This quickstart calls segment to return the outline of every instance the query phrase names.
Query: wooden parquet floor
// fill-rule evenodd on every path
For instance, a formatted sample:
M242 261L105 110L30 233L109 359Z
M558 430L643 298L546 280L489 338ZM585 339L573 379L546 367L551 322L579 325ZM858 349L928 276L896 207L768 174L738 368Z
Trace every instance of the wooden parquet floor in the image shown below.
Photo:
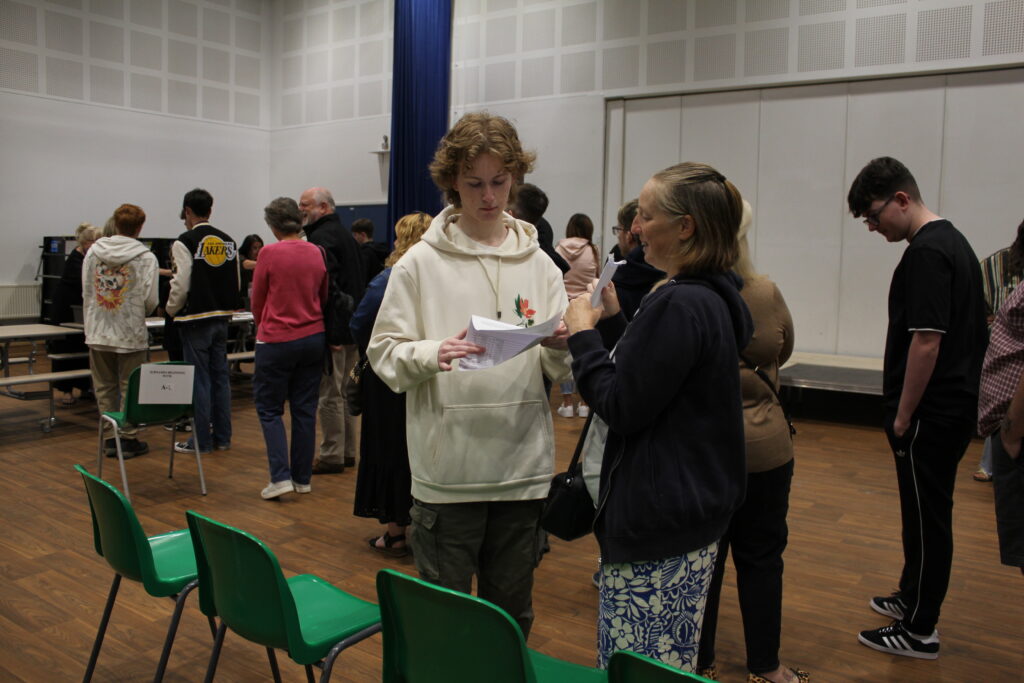
M857 630L884 625L886 620L868 609L868 598L893 589L901 562L897 494L890 454L879 429L835 421L800 419L790 517L790 544L786 556L782 661L812 671L814 682L995 682L1024 680L1022 613L1024 579L1017 570L999 565L990 485L973 482L970 476L980 454L981 442L973 443L960 468L955 510L956 550L951 584L940 627L943 648L939 660L928 662L874 653L856 642ZM6 472L0 529L0 681L72 681L81 679L112 575L93 549L88 509L82 482L71 466L81 462L94 472L96 439L95 405L87 401L60 411L61 425L43 435L36 424L45 414L45 402L19 402L0 396L0 467ZM369 550L365 540L380 530L374 521L352 517L355 473L314 477L313 494L268 502L258 496L268 477L263 446L249 388L235 383L233 448L204 458L209 496L200 496L194 461L179 456L174 480L166 478L168 431L151 427L144 434L152 453L126 463L134 504L148 534L184 527L184 510L193 509L254 533L273 549L287 573L314 573L361 597L375 601L374 574L381 566L416 573L411 559L391 560ZM595 659L596 592L590 581L598 553L593 537L568 544L555 540L537 572L534 599L537 617L530 645L547 653L588 665ZM123 583L96 673L95 681L144 681L152 678L172 604L148 597L138 584ZM212 644L207 625L190 596L169 665L166 681L201 681ZM718 638L720 681L745 681L741 627L731 570L726 579ZM220 681L271 680L263 649L228 634L217 675ZM342 654L333 680L365 682L380 679L381 649L377 636ZM555 417L559 466L564 468L583 420ZM285 681L305 681L302 669L280 654ZM117 482L115 460L103 468L108 479Z

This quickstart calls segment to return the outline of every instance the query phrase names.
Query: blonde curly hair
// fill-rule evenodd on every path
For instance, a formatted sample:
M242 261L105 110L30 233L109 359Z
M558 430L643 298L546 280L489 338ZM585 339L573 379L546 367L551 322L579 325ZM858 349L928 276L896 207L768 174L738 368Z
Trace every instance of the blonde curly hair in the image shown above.
M429 227L432 220L431 215L421 212L417 212L403 216L397 221L395 228L396 238L394 251L386 259L385 265L389 267L394 265L413 245L417 243Z

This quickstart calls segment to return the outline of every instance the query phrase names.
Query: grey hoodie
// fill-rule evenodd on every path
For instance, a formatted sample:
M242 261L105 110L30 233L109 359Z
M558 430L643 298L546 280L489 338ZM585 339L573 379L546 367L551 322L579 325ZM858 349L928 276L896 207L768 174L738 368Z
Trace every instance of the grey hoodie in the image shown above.
M121 235L116 235L99 239L86 254L82 272L84 324L86 342L92 349L125 353L147 349L149 344L145 321L146 316L154 310L158 303L158 264L156 258L148 248L136 239Z

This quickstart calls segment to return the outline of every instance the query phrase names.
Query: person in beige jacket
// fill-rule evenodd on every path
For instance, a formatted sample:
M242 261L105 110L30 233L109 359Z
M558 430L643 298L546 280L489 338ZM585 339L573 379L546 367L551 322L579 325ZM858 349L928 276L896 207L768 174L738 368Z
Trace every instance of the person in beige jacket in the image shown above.
M592 242L593 232L593 223L587 215L580 213L571 215L566 228L566 238L561 240L555 247L557 253L563 257L571 268L564 275L564 284L570 300L587 293L587 288L600 274L600 263L597 248ZM571 380L561 383L562 405L556 410L560 417L572 417L574 413L573 398L575 391L575 383ZM589 415L589 407L580 397L576 414L584 418Z
M790 487L793 474L793 438L786 415L775 393L754 369L763 371L778 391L779 368L789 359L794 347L793 321L784 298L775 283L755 270L751 260L747 234L752 222L752 209L744 199L743 214L739 230L740 254L734 268L745 282L740 294L749 309L754 325L754 334L750 342L740 353L740 370L747 471L747 494L720 542L715 569L708 595L698 657L697 674L714 679L715 641L719 602L726 561L731 547L745 635L748 683L804 683L810 679L806 672L781 666L778 655L781 629L783 554L787 544L788 530L786 520Z
M395 265L375 323L367 353L373 371L395 392L406 392L407 437L413 496L409 537L418 570L425 580L468 593L476 574L479 594L511 613L527 636L531 625L533 572L538 557L539 519L554 469L553 427L542 375L560 382L568 373L565 330L492 369L458 370L459 359L484 350L464 339L471 314L527 327L561 315L567 304L560 269L539 249L536 229L504 212L511 192L532 165L533 155L523 151L514 127L503 118L482 113L463 116L441 142L431 166L432 176L451 204L434 219L423 238Z

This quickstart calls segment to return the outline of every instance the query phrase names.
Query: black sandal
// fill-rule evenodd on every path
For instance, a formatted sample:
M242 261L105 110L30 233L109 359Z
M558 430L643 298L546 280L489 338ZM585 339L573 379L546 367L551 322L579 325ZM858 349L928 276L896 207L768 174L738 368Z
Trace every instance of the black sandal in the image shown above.
M406 557L409 553L409 549L407 545L403 545L395 548L394 544L400 542L405 543L406 537L404 534L393 536L386 532L381 536L368 539L368 543L371 548L376 551L389 556L397 558ZM377 540L383 540L384 548L377 545Z

